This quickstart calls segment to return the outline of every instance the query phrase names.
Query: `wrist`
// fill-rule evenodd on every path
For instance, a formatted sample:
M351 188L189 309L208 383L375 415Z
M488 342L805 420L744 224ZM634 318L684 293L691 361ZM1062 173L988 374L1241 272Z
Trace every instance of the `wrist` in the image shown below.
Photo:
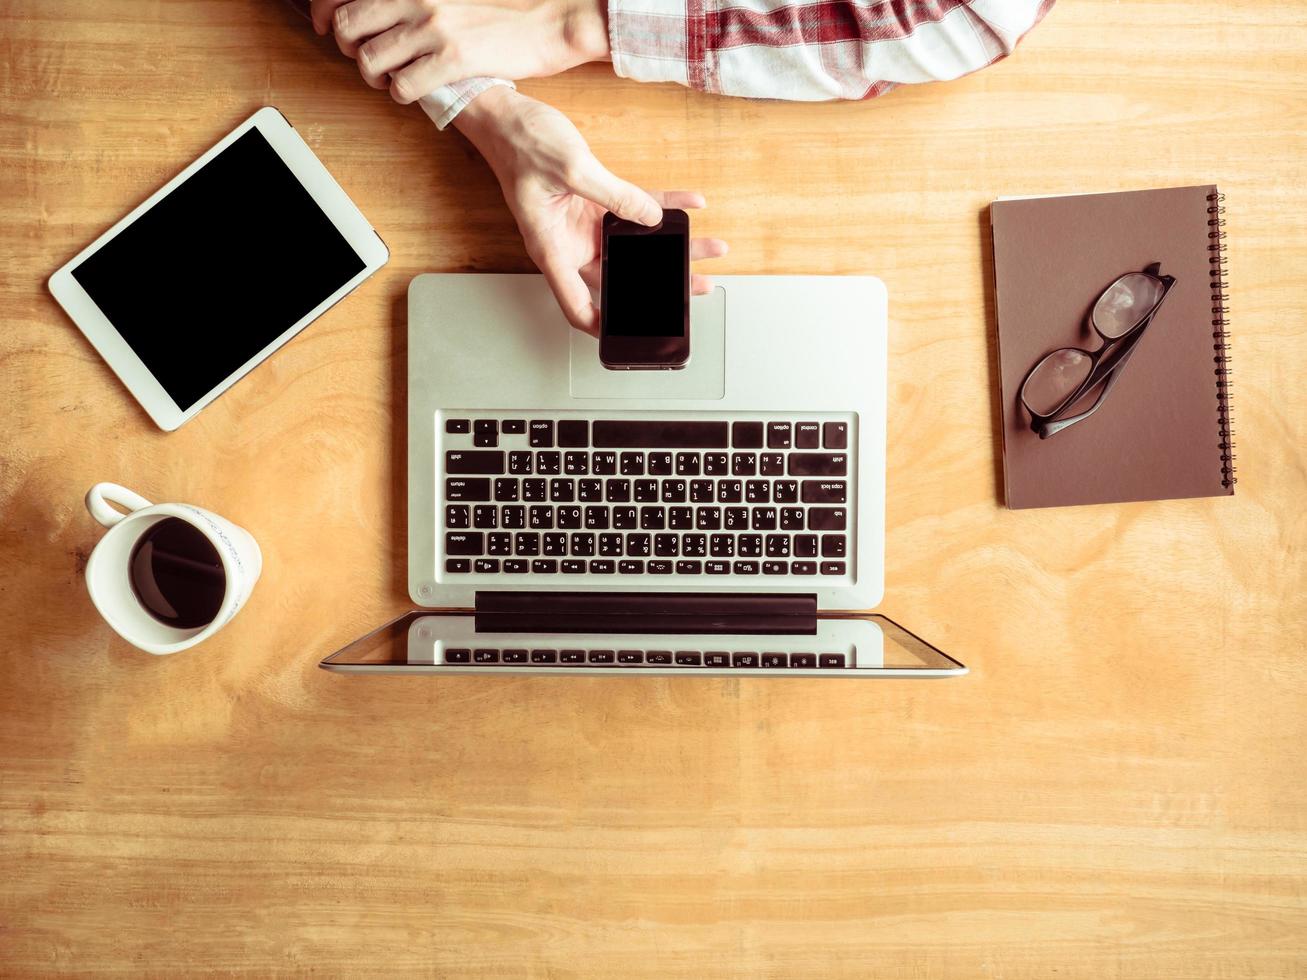
M607 12L607 0L565 0L563 16L563 40L569 51L574 64L611 60L611 52Z
M512 101L520 96L516 90L506 85L494 85L479 94L458 113L451 124L475 144L479 145L496 129L498 121L507 110Z

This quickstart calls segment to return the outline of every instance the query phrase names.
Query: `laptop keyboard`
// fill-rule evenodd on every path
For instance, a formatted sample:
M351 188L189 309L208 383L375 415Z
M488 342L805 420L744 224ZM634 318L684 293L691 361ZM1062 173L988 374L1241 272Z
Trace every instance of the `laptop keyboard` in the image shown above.
M778 669L839 670L853 667L847 653L742 651L725 651L618 649L536 649L532 648L448 647L443 650L443 664L494 667L661 667L721 669Z
M704 414L654 420L646 415L559 413L549 415L446 411L438 431L438 505L441 515L437 565L445 581L494 577L496 581L520 576L533 581L580 574L618 579L635 576L747 580L769 577L807 581L852 578L855 441L852 415L752 416Z

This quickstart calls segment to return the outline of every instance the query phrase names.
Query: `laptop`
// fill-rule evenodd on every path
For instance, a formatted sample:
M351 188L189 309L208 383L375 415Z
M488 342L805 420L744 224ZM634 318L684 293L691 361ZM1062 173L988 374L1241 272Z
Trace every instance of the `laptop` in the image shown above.
M609 371L599 363L597 339L569 328L539 275L432 274L415 277L408 293L408 575L410 597L423 611L412 611L328 657L320 666L342 672L666 674L856 677L940 677L966 673L966 667L883 616L854 614L877 606L883 594L887 328L887 296L878 278L838 276L717 276L714 292L691 300L691 362L676 371Z

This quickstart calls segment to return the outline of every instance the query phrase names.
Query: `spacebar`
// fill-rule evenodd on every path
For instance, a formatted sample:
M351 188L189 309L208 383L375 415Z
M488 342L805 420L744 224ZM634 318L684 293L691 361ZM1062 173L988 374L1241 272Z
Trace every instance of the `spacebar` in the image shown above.
M728 423L701 421L662 421L598 420L593 423L593 445L597 448L729 448Z

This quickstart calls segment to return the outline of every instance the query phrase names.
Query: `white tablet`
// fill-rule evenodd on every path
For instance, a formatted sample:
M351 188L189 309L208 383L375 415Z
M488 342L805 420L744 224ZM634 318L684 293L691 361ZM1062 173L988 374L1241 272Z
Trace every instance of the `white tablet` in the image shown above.
M53 275L48 285L55 298L152 418L164 430L176 429L382 266L389 257L384 242L281 113L268 106L258 111Z

